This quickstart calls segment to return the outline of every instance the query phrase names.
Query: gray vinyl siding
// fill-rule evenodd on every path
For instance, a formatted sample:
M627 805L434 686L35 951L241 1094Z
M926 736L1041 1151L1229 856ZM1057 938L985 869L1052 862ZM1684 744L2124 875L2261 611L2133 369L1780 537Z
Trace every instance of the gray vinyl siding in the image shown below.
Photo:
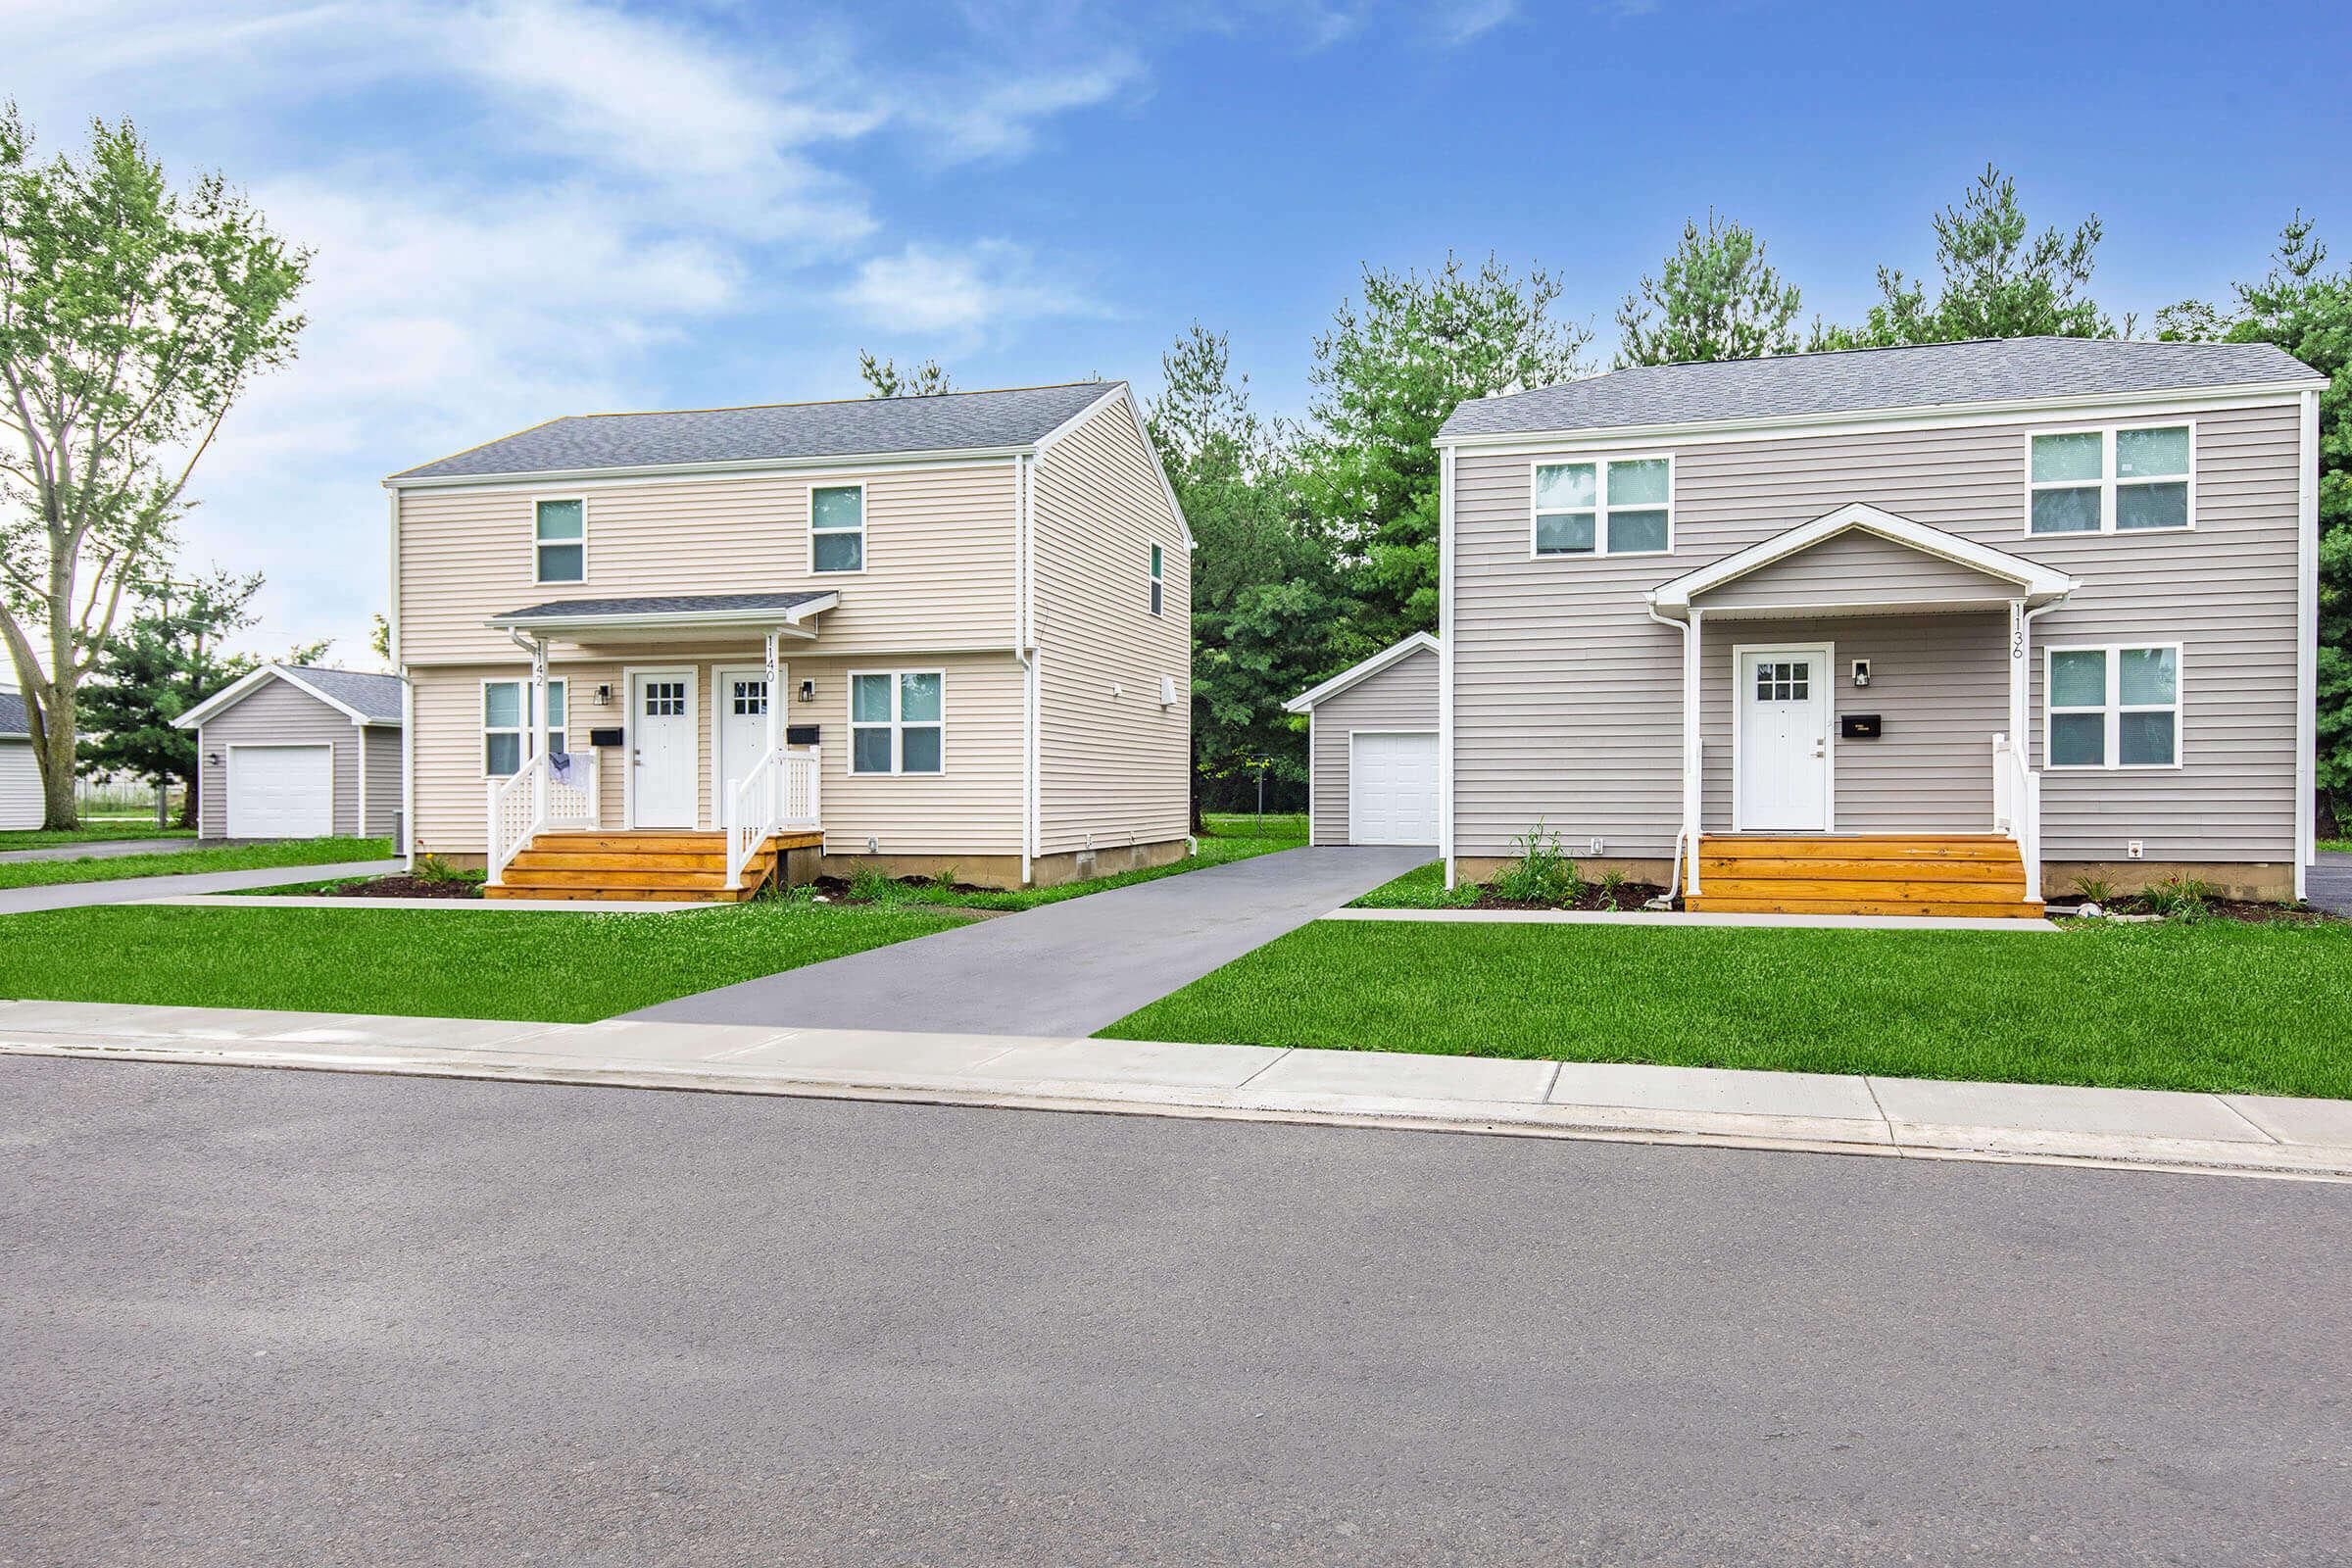
M227 835L226 766L228 745L329 745L334 748L334 832L340 836L358 833L359 762L362 732L348 714L277 678L262 683L244 698L203 723L199 730L199 838L221 838ZM391 831L388 815L379 830Z
M37 762L29 740L0 738L0 829L35 828L40 824L44 805Z
M2182 767L2159 772L2057 772L2044 775L2043 853L2052 860L2116 858L2136 838L2150 860L2275 861L2292 858L2295 822L2298 407L2290 402L2195 414L2196 526L2193 532L2040 537L2025 532L2028 431L2180 421L2142 411L2109 421L2087 415L1988 425L1640 448L1674 452L1675 552L1661 557L1530 559L1531 454L1457 456L1451 583L1455 709L1455 853L1494 858L1540 816L1572 843L1602 836L1612 855L1667 857L1679 819L1681 634L1646 618L1643 593L1654 585L1855 501L2071 572L2083 586L2034 625L2032 759L2039 765L2042 651L2078 643L2180 642L2183 646ZM2006 709L1974 710L1978 742L1920 760L1928 777L1885 785L1889 793L1915 787L1971 808L1954 829L1978 825L1970 774L1989 771L1989 735L2007 725ZM1880 632L1896 657L1959 626L1929 616L1890 618ZM1706 659L1716 667L1734 641L1760 641L1786 632L1721 622L1705 626ZM1727 730L1709 748L1708 773L1728 772Z
M1349 842L1349 733L1356 731L1438 731L1440 660L1434 651L1422 649L1320 704L1313 710L1310 757L1312 843L1335 846Z
M366 816L359 830L364 834L390 835L403 801L402 773L403 752L399 728L372 724L360 732L366 749Z
M2015 591L2009 584L1971 568L1858 528L1740 577L1701 597L1697 602L1707 610L1810 607L1826 604L1933 606L1958 599L2008 599Z

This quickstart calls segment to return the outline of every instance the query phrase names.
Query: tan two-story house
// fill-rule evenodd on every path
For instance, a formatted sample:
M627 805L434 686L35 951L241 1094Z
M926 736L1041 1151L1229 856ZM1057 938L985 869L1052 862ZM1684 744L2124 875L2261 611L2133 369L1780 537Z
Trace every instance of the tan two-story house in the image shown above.
M2184 875L2240 897L2299 897L2313 845L2319 375L2272 345L2019 339L1642 368L1462 405L1440 433L1443 591L1436 748L1440 841L1451 875L1483 876L1539 824L1577 858L1675 884L1694 909L1972 914L2038 913L2043 896Z
M998 886L1045 884L1180 858L1189 829L1189 533L1126 383L1089 383L927 397L560 418L390 477L395 658L411 691L406 772L411 850L488 869L495 897L738 898L786 867L845 874L860 864Z

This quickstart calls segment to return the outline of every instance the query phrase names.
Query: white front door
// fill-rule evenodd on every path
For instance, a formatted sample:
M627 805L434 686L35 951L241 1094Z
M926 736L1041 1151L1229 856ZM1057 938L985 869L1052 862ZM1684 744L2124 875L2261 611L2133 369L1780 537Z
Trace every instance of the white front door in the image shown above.
M697 824L697 739L694 701L695 672L690 668L637 671L630 676L630 826L641 828L694 828Z
M1832 649L1817 647L1742 649L1738 655L1736 829L1827 831L1832 827L1830 737Z
M723 667L714 672L717 745L714 777L722 791L714 808L723 817L724 802L732 798L732 789L766 751L769 695L763 666ZM779 665L780 685L789 691L789 680Z
M1438 747L1435 733L1378 732L1357 731L1349 735L1348 805L1348 842L1353 844L1429 845L1438 844Z

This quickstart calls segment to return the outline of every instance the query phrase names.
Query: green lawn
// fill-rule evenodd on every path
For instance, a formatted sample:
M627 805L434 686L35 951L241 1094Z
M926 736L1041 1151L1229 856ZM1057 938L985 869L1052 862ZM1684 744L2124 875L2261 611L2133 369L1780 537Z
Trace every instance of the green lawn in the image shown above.
M2352 839L2325 839L2317 841L2317 849L2323 853L2352 854Z
M144 821L124 823L94 823L85 818L83 826L71 830L48 830L40 829L0 831L0 852L45 848L87 842L109 842L155 838L194 838L194 830L176 827L158 829L150 818Z
M1262 818L1252 813L1232 813L1204 812L1201 818L1208 832L1218 836L1250 838L1257 837L1288 839L1303 844L1309 834L1307 813L1267 813Z
M2073 928L2055 936L1990 933L1322 921L1305 927L1120 1020L1105 1037L1421 1052L1506 1056L2352 1098L2352 925L2138 925Z
M728 907L668 914L493 913L471 910L344 909L104 906L0 917L0 997L587 1022L650 1004L954 927L962 918L937 910L857 908L769 900Z
M1164 866L1121 872L1054 887L961 892L934 885L899 883L887 897L898 904L926 904L992 910L1020 910L1301 846L1304 841L1303 818L1267 817L1269 829L1296 821L1298 832L1270 833L1265 837L1204 835L1198 840L1198 853ZM1212 829L1219 819L1210 817ZM1245 825L1254 819L1240 818Z
M0 863L0 889L77 882L382 859L392 857L391 839L344 837L215 848L166 851L148 855Z

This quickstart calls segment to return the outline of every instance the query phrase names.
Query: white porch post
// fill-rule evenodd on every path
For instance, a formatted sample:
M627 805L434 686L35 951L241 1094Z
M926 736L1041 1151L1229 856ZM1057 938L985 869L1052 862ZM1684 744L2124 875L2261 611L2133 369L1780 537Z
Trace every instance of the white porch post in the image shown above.
M548 670L547 642L542 638L532 638L530 645L532 665L530 703L526 722L529 732L527 739L530 758L525 760L526 764L546 751L549 728L547 704ZM548 768L544 764L534 767L533 804L534 822L545 824L549 814L551 790Z
M2017 749L2021 761L2031 755L2027 745L2030 691L2029 626L2024 600L2012 599L2009 603L2009 729L2012 746Z
M1702 612L1694 606L1688 611L1690 632L1685 641L1685 665L1683 675L1683 819L1686 827L1683 851L1688 857L1686 896L1696 896L1701 892L1698 850L1701 827L1702 779L1702 748L1701 735Z
M785 695L780 689L779 633L771 628L766 634L764 644L764 675L766 698L766 749L774 752L781 740L780 713Z

